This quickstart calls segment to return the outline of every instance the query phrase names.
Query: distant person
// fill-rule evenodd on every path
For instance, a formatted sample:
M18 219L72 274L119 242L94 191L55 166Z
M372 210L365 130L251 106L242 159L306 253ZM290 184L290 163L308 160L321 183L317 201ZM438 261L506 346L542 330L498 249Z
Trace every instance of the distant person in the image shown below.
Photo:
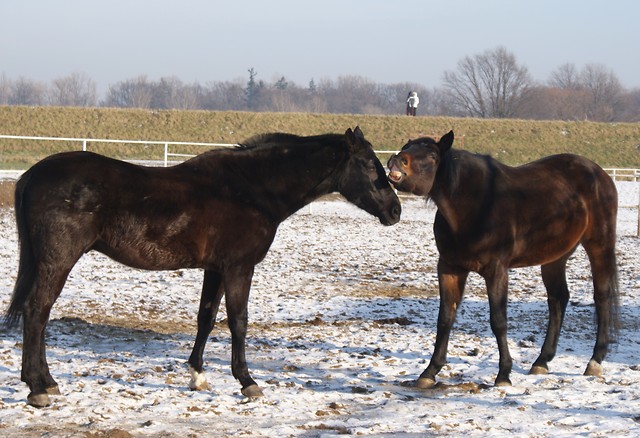
M412 91L408 94L406 112L406 114L410 116L416 116L416 113L417 107L419 103L419 98L416 92Z

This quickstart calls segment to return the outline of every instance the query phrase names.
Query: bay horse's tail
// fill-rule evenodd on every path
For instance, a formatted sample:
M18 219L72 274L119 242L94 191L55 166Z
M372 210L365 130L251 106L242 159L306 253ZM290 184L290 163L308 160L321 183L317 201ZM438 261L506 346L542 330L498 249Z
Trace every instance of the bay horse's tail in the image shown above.
M17 279L10 304L4 319L4 323L7 328L11 328L16 326L20 320L22 315L24 306L35 285L36 277L36 267L26 210L25 190L29 184L30 177L30 173L26 172L17 182L15 192L15 212L19 242L19 265Z
M614 253L612 260L612 270L613 274L610 280L609 289L609 325L608 329L609 335L609 341L613 343L617 342L620 330L620 318L619 311L620 307L619 296L619 282L616 258Z

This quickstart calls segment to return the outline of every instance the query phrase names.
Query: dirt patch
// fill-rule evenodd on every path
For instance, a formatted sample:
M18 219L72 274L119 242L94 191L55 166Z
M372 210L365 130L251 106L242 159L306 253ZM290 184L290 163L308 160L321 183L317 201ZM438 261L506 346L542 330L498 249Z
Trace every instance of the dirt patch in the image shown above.
M0 208L8 208L14 206L14 201L15 181L13 180L0 180Z

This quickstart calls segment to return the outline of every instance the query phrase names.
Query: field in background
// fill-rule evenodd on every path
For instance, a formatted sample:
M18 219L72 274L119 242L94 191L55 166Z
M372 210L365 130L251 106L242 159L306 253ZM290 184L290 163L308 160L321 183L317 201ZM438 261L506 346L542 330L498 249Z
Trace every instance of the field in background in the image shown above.
M255 134L278 131L304 135L343 132L350 127L360 126L376 150L398 150L408 139L423 136L439 136L453 129L456 136L455 147L488 154L508 164L517 165L554 153L569 152L586 156L604 167L640 167L640 123L622 123L612 124L589 122L543 121L433 117L384 116L343 114L277 113L193 111L168 110L162 111L130 109L0 106L0 134L9 135L132 140L237 143ZM0 169L24 169L46 156L56 152L81 149L80 143L52 142L0 139ZM137 159L162 159L161 146L106 144L88 144L90 150L118 158ZM182 153L202 153L202 147L183 147Z

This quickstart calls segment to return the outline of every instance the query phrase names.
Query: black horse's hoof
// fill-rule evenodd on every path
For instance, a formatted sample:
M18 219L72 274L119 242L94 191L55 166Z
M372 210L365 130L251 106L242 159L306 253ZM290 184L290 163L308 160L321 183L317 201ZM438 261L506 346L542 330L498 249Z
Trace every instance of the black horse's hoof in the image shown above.
M494 386L499 387L508 387L512 386L512 381L511 383L510 379L506 378L506 379L495 380Z
M436 383L434 379L426 377L420 377L416 382L416 387L420 389L430 389L434 387Z
M260 387L257 384L253 384L241 389L241 393L245 396L251 398L261 397L264 396L264 395Z

